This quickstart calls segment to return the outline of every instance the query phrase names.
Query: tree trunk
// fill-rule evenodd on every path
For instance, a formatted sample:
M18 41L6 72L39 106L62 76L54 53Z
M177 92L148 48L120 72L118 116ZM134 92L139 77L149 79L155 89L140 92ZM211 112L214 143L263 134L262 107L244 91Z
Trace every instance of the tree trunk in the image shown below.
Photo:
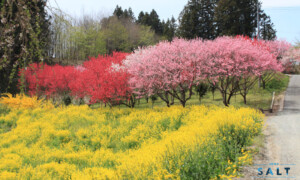
M131 96L130 101L130 108L134 108L135 106L135 102L133 98Z
M246 95L241 95L243 96L244 104L248 104L247 103Z
M147 105L149 100L149 99L148 95L145 99L146 99Z
M170 105L169 101L166 101L167 107L170 107Z
M231 98L232 98L233 94L232 93L228 95L227 104L227 106L229 106Z
M186 105L186 101L180 101L183 107L187 106Z
M263 89L267 88L266 87L266 83L267 82L263 81L262 82Z
M227 100L227 96L226 91L224 92L221 91L221 92L223 99L223 104L226 106L228 106Z
M174 98L175 97L171 96L171 101L170 105L174 105Z
M169 99L168 92L163 93L165 94L161 94L159 93L157 94L160 98L162 100L167 104L167 107L170 107L170 103Z

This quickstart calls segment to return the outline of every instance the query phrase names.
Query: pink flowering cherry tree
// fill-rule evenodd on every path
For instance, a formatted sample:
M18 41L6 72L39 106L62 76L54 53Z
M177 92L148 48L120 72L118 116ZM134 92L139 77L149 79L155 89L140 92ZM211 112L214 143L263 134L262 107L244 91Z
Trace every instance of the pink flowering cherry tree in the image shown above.
M282 59L285 55L292 47L291 43L288 42L284 40L274 40L272 41L263 41L268 48L268 49L278 60Z
M274 57L271 53L265 49L261 48L250 41L244 38L239 37L237 38L225 37L221 37L211 41L206 41L206 50L202 52L205 53L207 57L205 61L203 61L202 68L203 73L211 84L215 85L222 95L224 105L228 106L233 95L235 95L238 91L244 97L244 101L246 104L246 96L256 80L258 76L262 75L264 71L271 70L278 71L281 67Z
M284 66L285 70L285 72L290 73L296 73L300 71L299 69L300 59L300 48L297 48L293 47L295 48L290 48L283 56L281 60ZM297 69L298 66L298 71Z
M136 93L142 96L150 96L154 94L158 95L166 103L168 107L172 104L171 97L178 99L183 106L185 106L187 101L191 99L193 86L199 81L201 74L199 58L195 52L198 50L201 43L189 41L182 39L176 39L171 42L161 42L155 46L139 49L134 53L126 58L125 64L131 76L129 83Z
M288 42L284 40L274 40L270 41L260 41L260 45L265 47L270 53L274 55L277 60L284 66L285 66L284 62L282 59L289 50L291 49L292 45ZM274 71L270 70L269 71L265 71L261 77L261 80L263 89L265 89L266 84L272 79L277 72L278 71Z

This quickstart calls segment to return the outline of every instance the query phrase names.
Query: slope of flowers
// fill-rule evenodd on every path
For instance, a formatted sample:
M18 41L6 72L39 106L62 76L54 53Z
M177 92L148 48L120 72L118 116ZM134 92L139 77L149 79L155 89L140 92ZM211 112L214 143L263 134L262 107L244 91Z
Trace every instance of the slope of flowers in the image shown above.
M232 107L228 108L195 106L185 108L177 106L169 108L159 108L139 110L135 109L91 109L87 106L70 106L48 109L38 107L31 109L11 109L9 113L0 114L0 129L6 124L11 126L10 131L0 131L0 179L142 179L226 179L237 175L237 171L241 165L252 161L247 152L243 152L243 148L249 144L254 136L260 133L263 115L255 110L247 108L236 109Z

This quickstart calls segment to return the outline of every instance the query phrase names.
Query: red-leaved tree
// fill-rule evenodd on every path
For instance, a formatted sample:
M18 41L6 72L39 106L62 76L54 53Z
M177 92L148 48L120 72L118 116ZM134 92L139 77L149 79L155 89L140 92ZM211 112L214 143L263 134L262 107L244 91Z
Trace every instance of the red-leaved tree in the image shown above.
M135 101L135 97L131 89L128 84L129 74L121 64L128 54L129 53L115 52L111 55L103 56L99 56L96 58L92 58L88 61L84 62L82 66L63 66L57 65L51 66L44 64L32 64L27 68L20 71L21 76L25 78L25 83L30 95L36 95L38 96L45 95L50 98L57 95L60 96L64 96L68 95L77 98L90 97L90 103L102 102L109 105L120 104L124 104L130 107L134 107Z
M39 63L33 63L35 64L30 64L27 68L20 71L21 77L24 77L26 86L30 95L34 95L38 96L45 95L48 97L52 97L56 95L63 95L68 94L70 90L68 86L69 83L74 76L75 71L74 67L70 66L62 66L58 65L50 66L42 63L38 64Z
M75 73L74 81L69 82L69 87L73 96L83 97L88 95L90 98L92 103L102 102L111 106L112 105L121 103L134 108L135 98L131 91L130 87L128 85L128 81L129 75L124 67L122 67L122 62L126 57L129 53L115 52L111 55L103 56L100 55L96 58L92 58L88 61L84 62L82 67L78 68L77 73Z

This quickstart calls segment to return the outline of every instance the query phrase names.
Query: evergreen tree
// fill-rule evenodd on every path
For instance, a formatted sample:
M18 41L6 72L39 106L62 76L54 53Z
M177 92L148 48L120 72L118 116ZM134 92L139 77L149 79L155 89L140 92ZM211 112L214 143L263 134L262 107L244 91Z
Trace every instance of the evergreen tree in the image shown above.
M257 0L219 0L215 10L215 18L217 29L216 29L218 37L219 36L227 35L231 36L238 35L243 35L248 36L253 38L257 36L257 8L261 6L261 2ZM276 38L276 31L272 22L271 21L270 17L265 14L263 10L259 10L261 32L260 33L261 38L266 39L272 39Z
M169 18L165 23L163 20L162 24L163 30L163 35L168 41L172 41L175 36L175 32L177 27L175 18L173 16L170 21Z
M0 88L0 93L6 92L17 93L18 73L18 69L25 67L30 63L34 62L38 62L44 59L47 55L47 51L49 47L49 39L50 35L49 26L49 17L45 8L47 0L9 0L11 1L3 0L0 3L0 77L1 81Z
M145 14L142 10L139 14L137 22L138 23L142 25L150 26L152 30L154 30L156 34L163 34L163 26L156 11L153 9L150 13L150 15L147 11Z
M211 39L215 38L214 15L214 11L217 1L218 0L189 0L188 3L180 14L179 19L179 27L178 32L179 36L190 39L198 37L200 37L204 39Z
M154 31L158 34L162 34L162 25L158 15L157 12L153 9L150 14L149 17L150 24L147 25L151 26Z
M274 25L271 21L270 17L268 16L264 13L262 13L260 20L260 38L264 39L265 40L272 40L276 39L276 30L274 29Z
M145 15L143 11L141 11L138 16L137 23L142 24L143 24L143 19Z
M229 36L242 35L248 36L253 38L257 36L257 8L261 6L261 2L257 0L219 0L215 9L215 14L214 18L216 25L216 35L220 36L229 35ZM261 38L266 39L274 39L276 36L276 31L272 22L271 21L270 17L265 14L263 10L259 10L261 32L260 33Z
M127 9L125 9L122 17L126 19L130 18L129 17L129 13Z
M257 12L257 0L220 0L217 5L216 9L215 10L215 19L217 27L217 34L221 36L226 35L245 35L250 37L254 37L256 34L257 20L256 22Z
M124 11L121 9L123 8L117 5L114 11L113 15L119 18L123 17Z
M127 9L129 10L125 9L123 11L121 7L117 5L114 11L113 15L115 16L119 19L123 19L131 21L135 21L134 13L133 12L131 8L130 7Z
M131 7L129 7L128 12L128 18L133 19L131 20L135 20L135 17Z

